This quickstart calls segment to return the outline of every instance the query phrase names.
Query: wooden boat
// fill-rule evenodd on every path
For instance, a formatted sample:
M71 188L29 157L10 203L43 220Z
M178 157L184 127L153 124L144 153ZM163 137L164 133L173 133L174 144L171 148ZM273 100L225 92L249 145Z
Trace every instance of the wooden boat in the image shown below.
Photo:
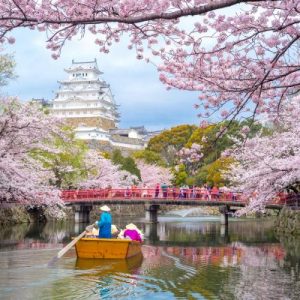
M127 239L120 239L88 238L81 238L75 245L77 257L80 258L95 258L116 259L120 259L129 258L139 254L141 254L141 242L134 241Z

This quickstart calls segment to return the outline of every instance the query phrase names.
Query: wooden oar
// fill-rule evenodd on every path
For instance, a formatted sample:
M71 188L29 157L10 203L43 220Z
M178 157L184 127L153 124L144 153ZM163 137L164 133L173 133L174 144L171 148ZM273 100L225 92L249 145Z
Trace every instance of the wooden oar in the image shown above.
M86 227L86 228L80 235L75 238L68 244L62 249L57 253L57 255L52 258L48 264L48 266L51 265L59 259L68 251L83 237L86 233L92 230L94 225L90 225Z

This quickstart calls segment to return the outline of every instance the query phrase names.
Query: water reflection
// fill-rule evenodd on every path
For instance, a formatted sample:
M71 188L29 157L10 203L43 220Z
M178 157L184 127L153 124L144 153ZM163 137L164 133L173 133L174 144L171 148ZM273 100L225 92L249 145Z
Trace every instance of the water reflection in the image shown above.
M135 269L141 266L143 260L143 256L144 255L140 254L133 257L126 259L87 259L77 258L75 264L75 268L77 269L84 270L88 270L90 269L94 271L96 270L98 275L102 276L108 273L119 272L126 273L130 273Z
M94 292L98 290L99 294L102 298L110 298L116 289L117 281L124 281L124 279L129 280L132 285L135 281L135 277L138 273L143 260L143 255L141 254L134 257L127 259L116 260L108 259L77 259L75 265L75 269L80 270L86 270L87 272L79 275L83 281L92 280L92 282L95 277L97 283L95 287ZM118 294L120 291L120 287L118 287Z
M138 256L128 260L102 260L76 259L75 250L69 252L53 266L47 267L48 261L75 235L86 227L84 223L80 229L71 223L56 223L34 226L16 226L0 231L0 289L1 299L19 299L21 294L23 299L145 299L150 297L154 299L300 299L300 238L275 236L272 230L273 226L272 221L243 220L230 222L228 230L221 226L218 221L193 218L189 218L177 220L165 218L159 219L160 223L150 226L138 218L134 222L145 231L147 239L142 248L143 256ZM113 219L117 225L121 227L133 220Z
M183 218L176 222L172 219L162 218L158 224L150 224L144 223L142 219L135 220L135 224L145 232L146 244L165 245L199 246L210 245L222 245L237 241L247 243L251 243L264 242L262 243L279 242L273 231L273 221L250 221L230 222L228 229L222 225L217 221L206 221L205 218ZM87 224L75 224L71 222L64 222L50 223L45 224L31 225L24 224L8 227L0 231L0 248L12 249L17 248L39 248L34 244L38 242L41 246L45 244L57 246L68 243L71 239L71 237L76 236L84 230ZM115 224L120 228L124 228L127 223L132 221L124 218L114 219Z

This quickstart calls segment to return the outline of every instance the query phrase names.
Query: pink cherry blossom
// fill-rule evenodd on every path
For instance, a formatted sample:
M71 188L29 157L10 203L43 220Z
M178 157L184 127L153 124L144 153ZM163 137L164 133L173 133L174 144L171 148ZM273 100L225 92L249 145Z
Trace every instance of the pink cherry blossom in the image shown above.
M295 190L299 190L300 172L300 129L299 116L300 112L299 97L295 97L289 104L282 107L280 115L276 115L276 123L274 123L274 133L269 136L257 136L251 139L246 140L245 144L236 147L230 154L236 161L236 162L227 175L231 182L235 183L235 188L243 192L243 197L249 201L249 206L239 213L259 210L263 210L268 201L274 201L279 192ZM271 120L275 120L275 116L271 116Z
M147 187L154 188L157 183L164 183L168 185L170 185L171 184L172 176L171 172L166 168L151 164L151 165L144 162L138 159L137 164L141 174L141 183L146 185Z
M134 182L138 182L138 178L130 173L124 170L120 170L120 166L115 165L108 159L103 158L100 154L93 150L90 150L87 154L85 159L87 168L89 172L88 178L79 183L79 187L86 188L105 188L109 186L116 188L126 188L127 186L131 186Z
M180 150L178 151L177 155L179 158L180 163L184 164L187 170L192 173L197 170L203 156L202 150L202 146L198 144L194 143L193 143L190 148L186 148L184 147Z
M207 111L204 116L208 118L217 114L222 118L232 119L240 115L255 116L262 113L272 114L280 110L282 104L288 101L300 84L298 47L300 34L299 19L299 10L300 0L280 0L276 1L254 0L250 2L245 0L193 0L185 1L163 0L159 1L139 0L113 0L109 1L87 0L76 1L70 0L49 1L45 0L25 0L11 1L5 0L0 3L0 42L13 42L12 34L15 28L21 27L44 31L47 36L47 47L53 51L53 59L58 58L65 43L79 34L84 35L87 30L95 36L95 41L101 52L108 53L111 46L126 36L131 36L127 48L135 50L137 59L149 60L147 55L160 56L159 71L161 81L169 88L174 87L180 89L197 91L201 94L199 99ZM187 24L186 20L188 16L193 16L193 20Z
M60 192L55 188L48 185L52 175L48 170L43 167L29 155L32 150L38 148L56 153L57 149L50 147L48 143L44 143L45 140L50 140L56 135L62 136L59 127L61 125L60 121L43 113L40 108L30 103L22 104L13 99L0 99L0 106L0 198L2 202L11 202L35 205L45 205L51 207L59 206L63 205L60 198Z

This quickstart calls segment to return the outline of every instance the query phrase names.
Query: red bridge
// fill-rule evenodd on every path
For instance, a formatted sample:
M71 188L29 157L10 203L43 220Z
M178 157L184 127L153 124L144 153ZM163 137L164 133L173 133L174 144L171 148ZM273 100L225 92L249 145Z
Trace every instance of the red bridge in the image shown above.
M225 192L213 193L208 193L194 192L191 190L187 190L182 192L177 188L168 189L158 192L154 189L145 189L137 188L135 189L104 189L82 190L66 190L62 191L62 199L67 204L83 202L87 203L100 204L106 203L115 204L131 204L143 203L168 204L191 205L203 205L218 206L221 204L229 204L243 207L249 203L242 197L242 193ZM292 196L287 194L281 194L267 204L267 208L276 209L280 209L285 205L297 205L299 201L299 197Z
M80 222L89 222L89 213L93 205L114 204L123 204L127 205L144 204L146 212L146 220L150 222L157 222L157 212L160 205L214 206L219 206L224 218L221 220L224 224L228 224L228 213L234 212L239 207L245 207L249 202L243 198L241 193L226 192L220 193L201 193L201 190L194 192L190 189L182 190L176 188L160 189L161 190L136 188L130 189L104 189L82 190L66 190L62 192L62 198L67 205L72 205L75 210L75 221ZM299 197L285 194L281 194L276 198L267 204L265 208L280 210L283 206L287 205L296 207L300 207Z

